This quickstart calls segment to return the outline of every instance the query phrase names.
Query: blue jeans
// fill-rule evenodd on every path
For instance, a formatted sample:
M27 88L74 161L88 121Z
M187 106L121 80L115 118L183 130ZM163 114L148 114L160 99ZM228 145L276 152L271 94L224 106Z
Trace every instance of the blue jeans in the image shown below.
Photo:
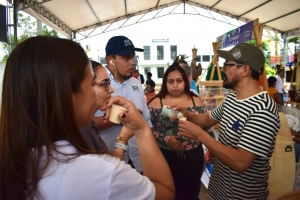
M300 144L296 143L294 143L295 157L296 162L298 163L300 154Z

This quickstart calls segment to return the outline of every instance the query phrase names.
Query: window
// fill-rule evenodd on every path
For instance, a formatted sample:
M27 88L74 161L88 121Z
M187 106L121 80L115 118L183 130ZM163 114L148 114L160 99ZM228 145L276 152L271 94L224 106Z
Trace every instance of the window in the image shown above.
M171 60L174 60L176 58L177 54L177 46L176 45L172 45L171 44L170 49Z
M151 67L144 67L144 75L146 78L146 74L149 72L151 72Z
M157 77L159 78L163 78L164 72L164 67L158 67L157 70Z
M201 55L197 55L196 57L196 61L199 62L201 62Z
M205 62L210 62L210 55L202 55L202 61Z
M162 46L157 46L157 60L164 60L164 47Z
M90 45L86 45L86 52L90 52Z
M144 51L144 60L150 60L150 46L145 46L143 47Z
M106 64L106 60L105 57L100 57L99 62L102 64Z

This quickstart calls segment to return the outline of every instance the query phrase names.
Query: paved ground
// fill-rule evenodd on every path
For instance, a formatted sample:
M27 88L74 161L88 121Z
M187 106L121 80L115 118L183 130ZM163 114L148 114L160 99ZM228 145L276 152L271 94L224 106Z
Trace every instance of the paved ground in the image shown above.
M203 184L201 182L201 186L199 196L198 196L200 200L210 200L209 196L207 194L207 190Z

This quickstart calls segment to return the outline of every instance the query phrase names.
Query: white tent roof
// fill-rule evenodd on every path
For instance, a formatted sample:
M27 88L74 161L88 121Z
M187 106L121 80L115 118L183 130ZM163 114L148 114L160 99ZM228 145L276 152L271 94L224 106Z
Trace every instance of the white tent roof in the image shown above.
M82 37L86 38L93 35L102 33L126 26L171 14L191 14L206 17L227 23L231 23L232 18L238 20L245 22L253 21L258 18L260 24L264 24L268 28L281 33L286 33L288 36L300 34L300 0L290 0L286 1L280 0L19 0L19 2L25 2L19 4L18 8L30 14L44 23L68 37L72 37L72 33L79 33Z

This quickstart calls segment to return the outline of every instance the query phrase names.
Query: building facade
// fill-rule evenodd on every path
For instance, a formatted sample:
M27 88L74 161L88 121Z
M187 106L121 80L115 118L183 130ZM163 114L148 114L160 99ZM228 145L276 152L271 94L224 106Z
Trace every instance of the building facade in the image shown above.
M198 49L197 54L197 64L201 62L203 69L207 68L214 55L213 56L213 52L212 45L204 47L201 43L198 48L197 45L189 44L188 40L182 41L177 38L171 38L166 37L162 38L155 38L145 39L141 41L133 41L134 45L139 48L143 48L145 52L136 52L135 60L137 65L136 67L139 71L146 78L147 71L153 74L152 79L157 82L161 82L165 71L168 67L178 55L185 55L186 59L185 59L189 64L192 60L192 49L194 48ZM92 44L88 44L86 45L82 45L86 50L87 53L90 58L99 62L104 65L106 64L105 57L105 52L102 50L97 50L97 48L93 48Z

